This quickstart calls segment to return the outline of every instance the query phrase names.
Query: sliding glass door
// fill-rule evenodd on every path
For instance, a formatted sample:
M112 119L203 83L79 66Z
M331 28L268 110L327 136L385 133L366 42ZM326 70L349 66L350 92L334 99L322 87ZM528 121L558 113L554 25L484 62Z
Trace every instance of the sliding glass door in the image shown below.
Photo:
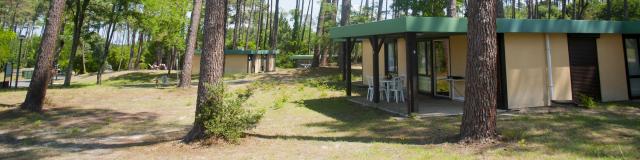
M450 98L450 91L449 72L450 64L448 49L448 40L444 39L439 39L435 40L419 40L416 47L418 55L418 88L419 92L427 95L431 95Z
M433 46L434 63L435 85L435 95L442 97L450 97L449 69L449 65L450 61L449 62L448 44L448 40L432 40Z
M629 95L632 99L636 99L640 98L640 66L639 43L639 36L625 36L624 42L626 57L627 66L628 84Z
M432 75L432 65L431 60L432 62L431 49L431 41L422 40L417 42L418 62L418 89L420 93L431 95L433 93L432 90Z

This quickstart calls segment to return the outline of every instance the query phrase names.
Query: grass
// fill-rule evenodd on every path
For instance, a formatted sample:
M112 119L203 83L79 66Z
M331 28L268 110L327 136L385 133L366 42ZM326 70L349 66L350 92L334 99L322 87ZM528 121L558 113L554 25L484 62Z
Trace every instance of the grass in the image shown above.
M193 120L195 107L195 88L185 89L143 87L159 73L133 72L109 74L102 86L90 85L80 85L70 88L54 88L48 91L49 104L44 114L34 114L16 110L16 106L25 96L25 90L0 91L0 159L86 159L98 156L107 159L139 159L148 158L159 159L209 158L224 159L454 159L640 159L640 106L633 102L600 104L592 109L573 108L563 112L540 114L522 114L500 115L498 119L498 127L503 139L495 144L467 146L456 142L461 117L399 118L378 110L355 105L345 99L336 69L323 69L305 70L280 70L276 73L246 76L239 78L250 82L230 84L231 89L251 85L260 88L247 102L256 109L267 109L264 119L238 144L223 144L205 147L196 147L179 143L179 139L187 132ZM86 84L96 79L88 76ZM79 84L86 78L76 78Z

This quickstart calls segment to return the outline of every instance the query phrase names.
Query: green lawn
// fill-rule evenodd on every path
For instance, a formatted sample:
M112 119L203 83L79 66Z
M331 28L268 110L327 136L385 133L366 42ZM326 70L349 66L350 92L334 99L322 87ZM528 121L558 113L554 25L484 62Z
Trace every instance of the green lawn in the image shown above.
M246 107L267 110L264 119L237 144L219 144L206 147L182 144L178 141L189 129L194 116L196 89L176 89L172 87L155 88L152 80L163 73L153 72L126 72L109 74L103 86L92 85L96 77L89 76L77 78L78 84L71 88L61 88L55 87L48 92L46 112L42 115L27 113L16 110L16 105L23 101L26 91L0 90L0 159L86 159L94 157L109 159L287 159L640 159L640 105L635 103L609 103L590 110L574 108L554 113L512 113L499 116L498 125L503 140L494 144L468 146L456 142L461 118L457 116L415 119L395 117L384 112L353 104L345 99L337 69L297 70L282 69L275 73L263 75L244 75L226 80L247 80L229 84L232 89L255 85L261 88L250 98Z

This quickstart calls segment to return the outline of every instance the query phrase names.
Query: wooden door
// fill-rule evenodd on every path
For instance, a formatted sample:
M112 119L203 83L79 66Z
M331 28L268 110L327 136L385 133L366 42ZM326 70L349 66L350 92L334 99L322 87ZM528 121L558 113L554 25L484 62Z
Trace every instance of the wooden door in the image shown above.
M578 99L579 95L585 95L593 98L599 101L601 98L601 92L600 88L598 64L597 53L597 47L596 38L590 37L569 37L568 42L570 62L570 68L572 91L573 99L575 103Z

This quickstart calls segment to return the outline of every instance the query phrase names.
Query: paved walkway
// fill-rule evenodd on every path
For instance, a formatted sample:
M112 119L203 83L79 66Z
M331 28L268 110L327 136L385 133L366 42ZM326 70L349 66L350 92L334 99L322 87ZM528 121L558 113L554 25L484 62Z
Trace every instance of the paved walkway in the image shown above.
M418 96L416 100L418 108L417 116L423 117L444 116L460 115L463 113L463 109L464 103L462 102L445 99L435 98L427 96ZM385 100L381 100L381 102L376 104L367 100L366 97L355 97L348 99L352 102L366 106L377 108L397 115L403 116L407 116L407 104L405 103L386 102Z

